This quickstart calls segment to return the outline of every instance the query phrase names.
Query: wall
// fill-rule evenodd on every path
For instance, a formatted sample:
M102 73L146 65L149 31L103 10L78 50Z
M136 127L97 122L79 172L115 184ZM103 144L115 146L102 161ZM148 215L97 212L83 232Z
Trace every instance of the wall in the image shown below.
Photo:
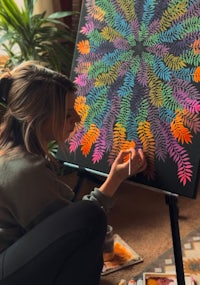
M51 0L46 1L42 0L37 0L35 6L35 13L39 13L45 11L48 13L46 14L51 14L54 10L54 3L53 3L54 1ZM15 0L15 1L19 6L23 7L24 0ZM55 1L56 2L57 2L59 1Z

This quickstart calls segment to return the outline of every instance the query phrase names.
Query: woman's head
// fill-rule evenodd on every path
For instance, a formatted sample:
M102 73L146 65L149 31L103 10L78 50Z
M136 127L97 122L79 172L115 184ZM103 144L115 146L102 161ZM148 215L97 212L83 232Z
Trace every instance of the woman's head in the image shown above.
M65 135L68 136L70 134L65 134L67 126L72 130L74 126L75 122L79 120L78 116L73 108L75 87L73 83L65 76L35 63L31 62L26 62L16 67L11 72L3 74L0 82L0 97L7 101L7 108L1 128L0 145L1 148L7 148L11 146L23 145L30 152L44 155L48 154L47 145L50 140L56 140L60 144L64 143ZM69 108L72 109L71 113L73 117L70 122L67 118L68 106L69 103Z

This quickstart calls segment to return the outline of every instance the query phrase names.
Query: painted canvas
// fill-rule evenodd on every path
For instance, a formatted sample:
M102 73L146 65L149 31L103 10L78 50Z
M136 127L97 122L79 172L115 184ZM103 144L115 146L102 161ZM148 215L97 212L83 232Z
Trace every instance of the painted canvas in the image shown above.
M83 167L103 174L107 174L116 156L121 149L127 149L131 147L143 148L148 161L148 167L144 173L130 179L134 182L189 197L194 198L196 194L200 154L200 9L200 0L85 0L83 2L71 76L77 87L75 108L82 119L74 134L67 143L70 151L66 154L61 154L61 158L72 165Z

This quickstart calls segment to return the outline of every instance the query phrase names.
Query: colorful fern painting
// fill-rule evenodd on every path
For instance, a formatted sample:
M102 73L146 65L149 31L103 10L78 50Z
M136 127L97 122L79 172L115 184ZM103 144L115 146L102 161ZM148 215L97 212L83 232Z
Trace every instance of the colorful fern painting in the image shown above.
M68 161L104 173L108 173L109 169L119 150L134 147L142 147L148 160L148 168L143 174L133 178L133 181L189 197L195 197L200 155L200 16L200 0L85 0L83 4L71 77L77 85L77 94L75 107L81 118L81 122L74 135L69 141L69 150Z

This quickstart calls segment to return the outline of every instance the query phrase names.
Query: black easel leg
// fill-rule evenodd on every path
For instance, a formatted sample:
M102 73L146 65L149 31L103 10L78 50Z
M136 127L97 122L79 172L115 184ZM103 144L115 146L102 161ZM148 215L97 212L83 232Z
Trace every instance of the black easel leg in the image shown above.
M101 180L100 180L96 177L85 170L83 169L82 169L78 171L77 176L78 174L78 179L76 184L73 190L75 194L75 197L74 195L73 201L75 201L82 185L83 181L85 178L91 180L89 181L93 181L95 183L100 185L102 183Z
M172 235L173 243L174 254L176 270L177 280L177 284L180 285L185 285L184 270L183 265L182 252L180 236L178 220L178 216L177 197L174 195L166 194L166 203L168 204L169 208L170 218Z
M81 186L85 177L85 173L81 171L79 172L78 173L78 179L76 184L73 190L75 195L74 196L73 200L71 201L75 201L79 192Z

